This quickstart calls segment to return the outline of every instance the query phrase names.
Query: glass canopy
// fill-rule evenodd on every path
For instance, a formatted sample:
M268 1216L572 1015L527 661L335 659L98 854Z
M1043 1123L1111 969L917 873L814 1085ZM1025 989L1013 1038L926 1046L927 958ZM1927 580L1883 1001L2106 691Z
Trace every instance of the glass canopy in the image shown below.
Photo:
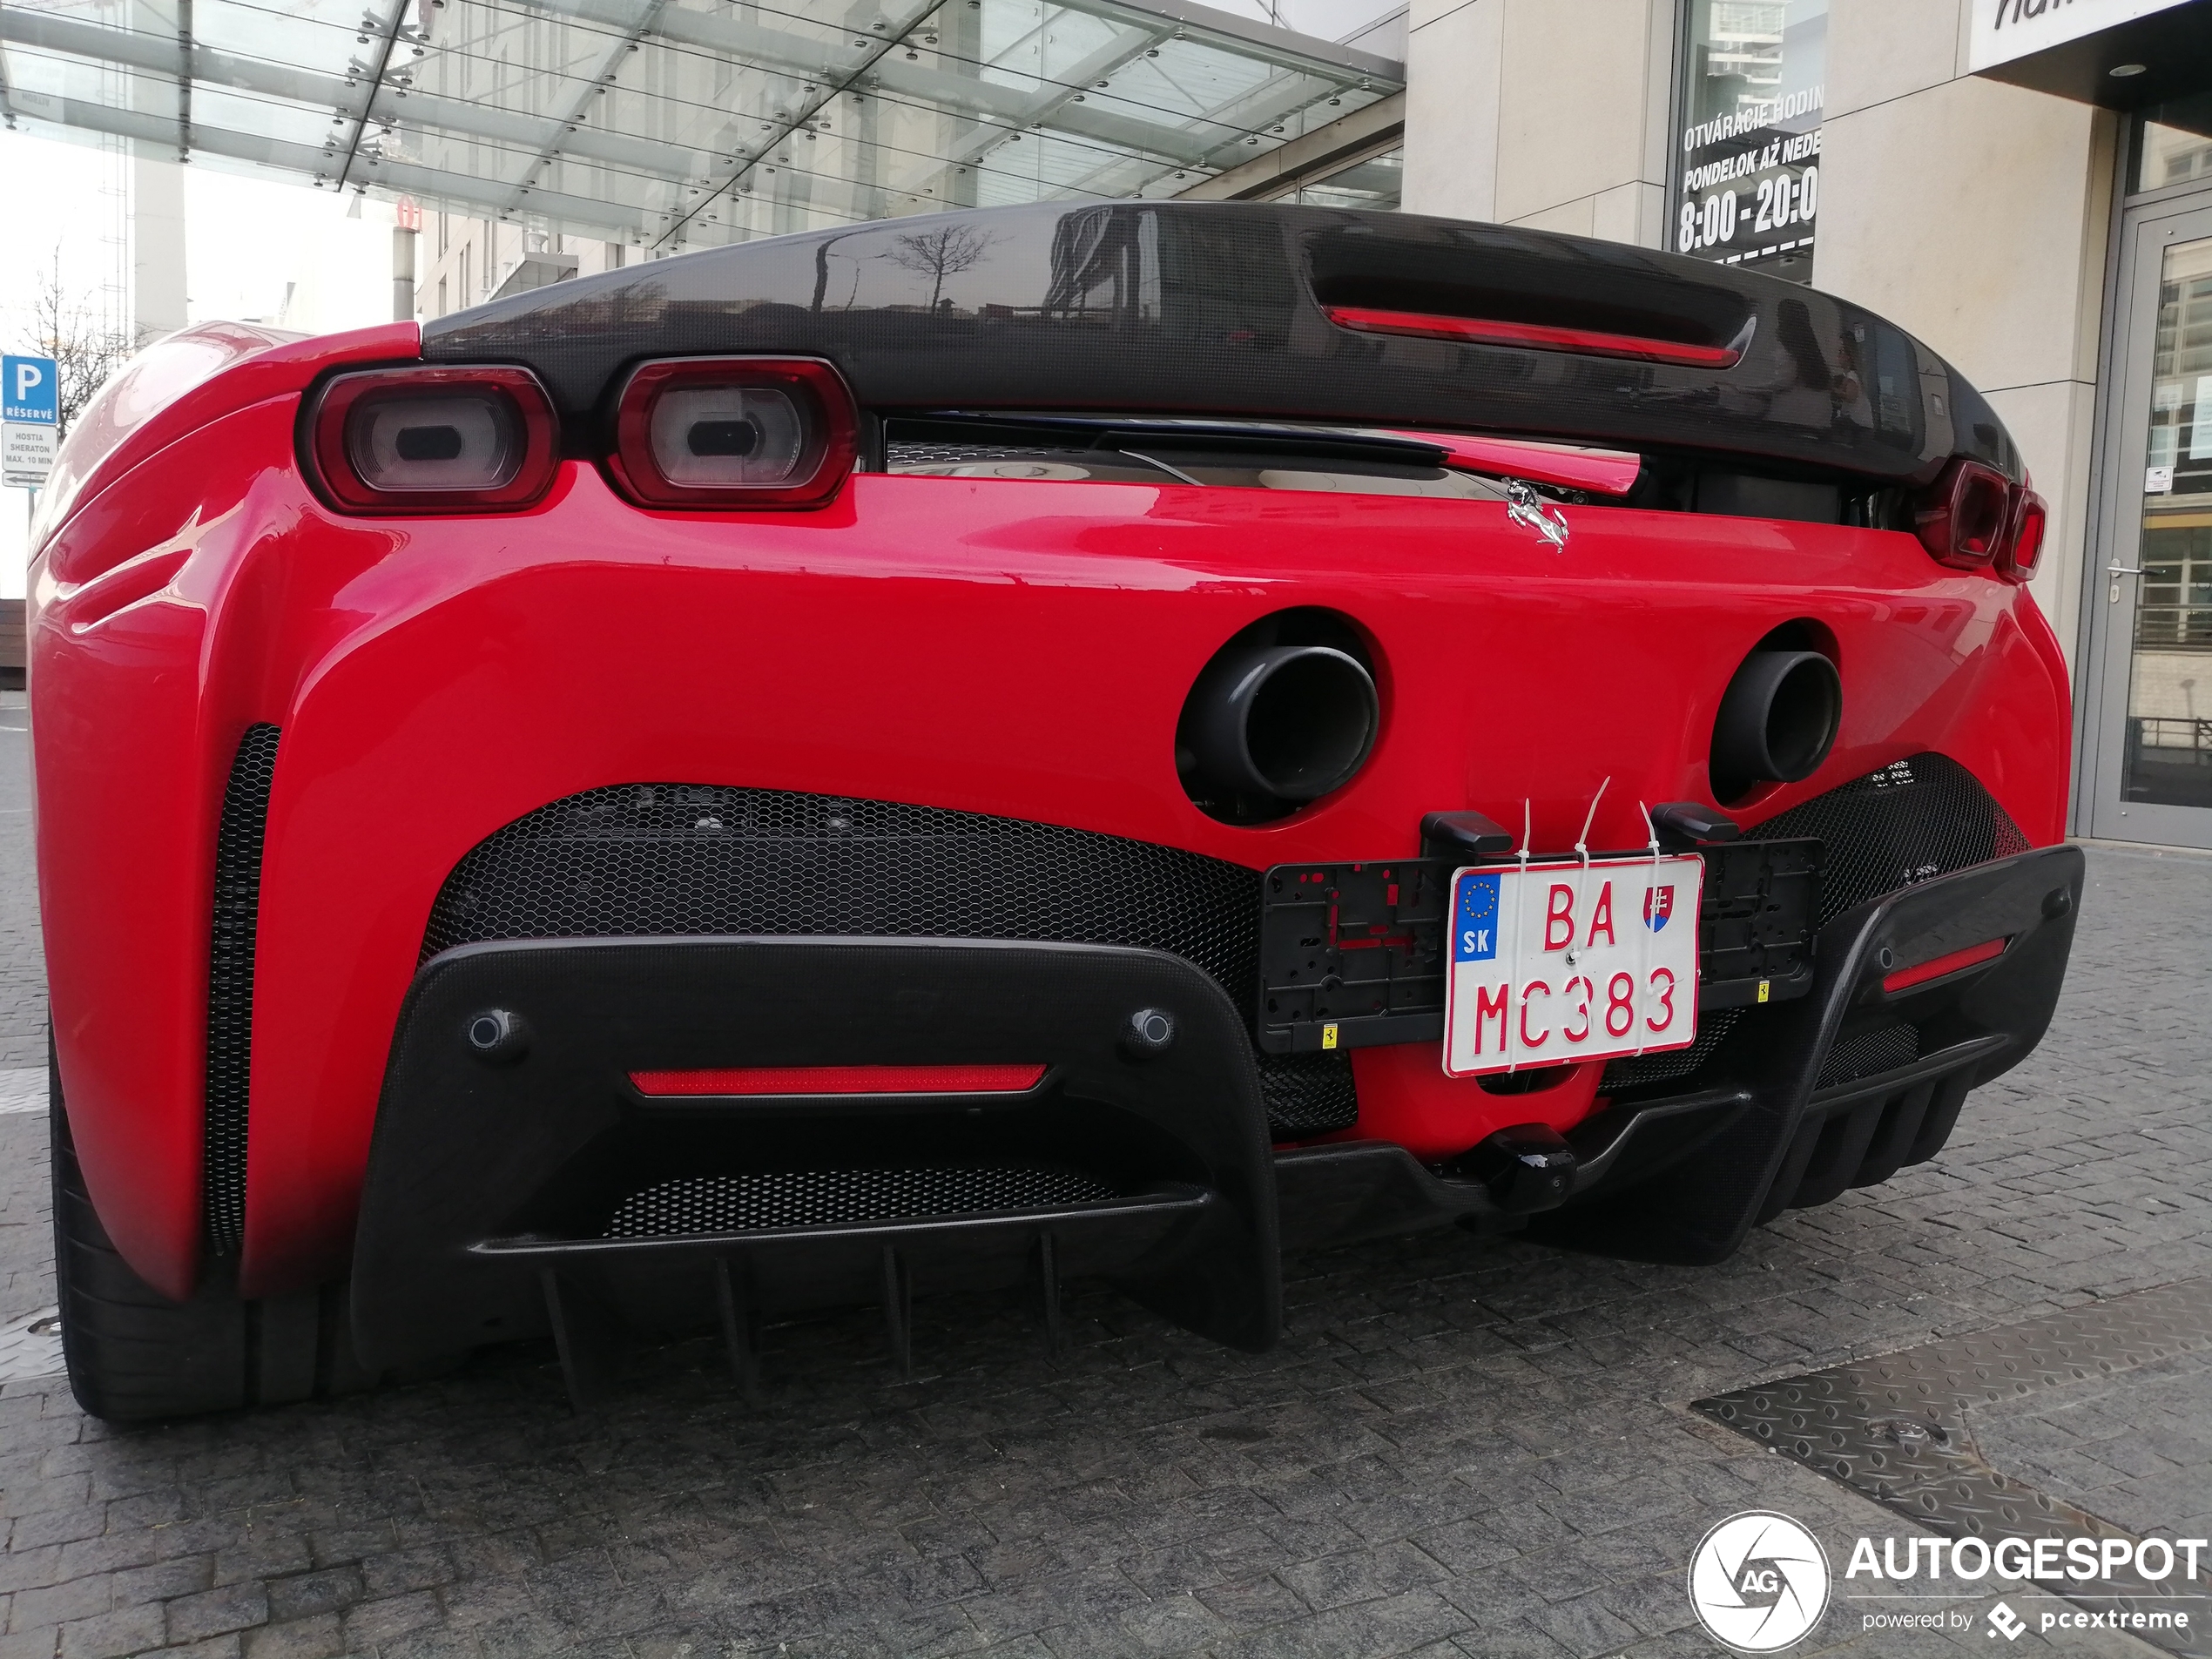
M0 113L10 126L56 137L125 138L136 152L417 200L423 206L671 251L953 206L1175 194L1403 88L1401 64L1178 0L7 0L0 14Z

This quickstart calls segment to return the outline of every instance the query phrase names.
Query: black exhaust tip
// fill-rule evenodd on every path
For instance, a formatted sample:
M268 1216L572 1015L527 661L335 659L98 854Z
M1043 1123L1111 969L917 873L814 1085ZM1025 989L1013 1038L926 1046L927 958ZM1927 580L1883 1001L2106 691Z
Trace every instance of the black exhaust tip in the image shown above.
M1356 774L1372 750L1379 728L1379 702L1372 677L1364 662L1339 644L1256 639L1249 629L1213 657L1196 682L1184 706L1177 733L1177 765L1193 799L1214 815L1236 822L1258 822L1278 817L1342 786Z
M1816 651L1762 649L1750 653L1729 685L1716 720L1710 765L1716 799L1725 803L1743 798L1760 783L1794 783L1811 775L1827 758L1839 731L1842 700L1841 679L1831 660Z

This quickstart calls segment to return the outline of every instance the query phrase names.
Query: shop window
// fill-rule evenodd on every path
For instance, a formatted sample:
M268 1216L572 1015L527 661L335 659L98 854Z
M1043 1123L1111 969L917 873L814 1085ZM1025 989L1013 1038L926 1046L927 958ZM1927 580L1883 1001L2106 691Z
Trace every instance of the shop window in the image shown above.
M2131 179L2131 189L2138 192L2212 182L2212 93L2150 107L2137 124Z
M1690 0L1686 8L1671 183L1669 245L1676 251L1803 282L1811 281L1818 197L1828 0Z

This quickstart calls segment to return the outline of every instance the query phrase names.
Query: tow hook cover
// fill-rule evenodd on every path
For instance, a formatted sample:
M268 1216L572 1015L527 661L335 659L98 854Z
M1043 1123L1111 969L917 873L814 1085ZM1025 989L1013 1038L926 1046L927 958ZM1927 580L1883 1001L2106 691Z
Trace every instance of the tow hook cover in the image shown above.
M1528 1214L1554 1208L1563 1203L1571 1191L1578 1160L1573 1149L1554 1128L1540 1122L1496 1130L1464 1156L1460 1163L1487 1186L1494 1201L1504 1210L1514 1214Z

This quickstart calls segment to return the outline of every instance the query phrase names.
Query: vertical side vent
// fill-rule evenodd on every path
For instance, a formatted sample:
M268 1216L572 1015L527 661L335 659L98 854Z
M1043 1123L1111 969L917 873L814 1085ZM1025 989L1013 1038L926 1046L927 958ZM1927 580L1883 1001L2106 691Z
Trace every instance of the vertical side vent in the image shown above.
M266 819L280 734L276 725L260 723L248 728L241 739L226 790L218 830L214 869L208 1015L204 1195L208 1239L217 1251L234 1251L242 1244L246 1186L249 1067L255 948Z

